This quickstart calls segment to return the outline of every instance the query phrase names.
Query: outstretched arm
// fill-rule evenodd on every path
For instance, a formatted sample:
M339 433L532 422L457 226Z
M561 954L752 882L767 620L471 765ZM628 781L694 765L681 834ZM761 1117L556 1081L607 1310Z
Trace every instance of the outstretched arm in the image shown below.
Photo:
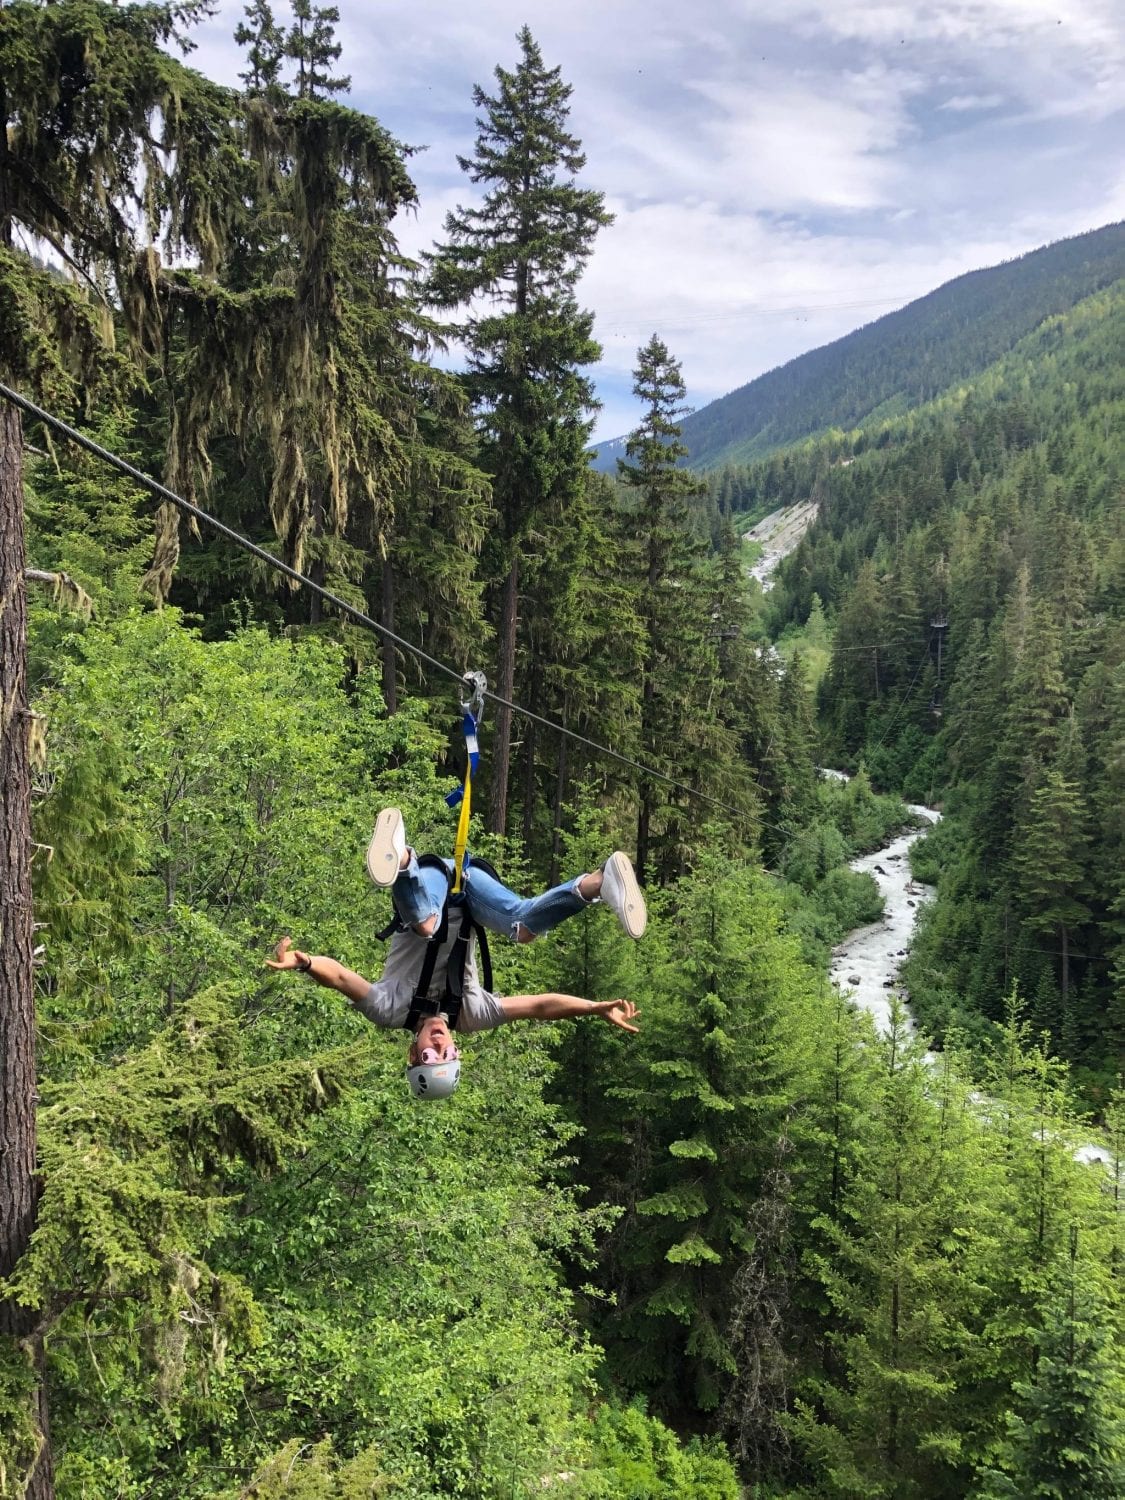
M322 986L336 990L355 1004L363 999L371 987L368 980L329 957L310 954L292 947L292 940L287 936L278 943L275 960L265 960L265 965L274 970L284 972L302 972Z
M552 1021L597 1016L629 1033L636 1033L640 1028L630 1023L639 1013L635 1004L625 999L595 1002L582 998L558 993L548 993L543 995L506 997L500 1000L505 1021L528 1020Z

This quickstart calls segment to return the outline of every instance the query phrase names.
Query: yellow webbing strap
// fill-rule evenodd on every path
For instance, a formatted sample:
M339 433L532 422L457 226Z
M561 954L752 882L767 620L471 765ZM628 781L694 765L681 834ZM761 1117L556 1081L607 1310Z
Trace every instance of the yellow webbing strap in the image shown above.
M471 764L467 762L454 851L454 878L452 888L452 893L459 893L461 889L463 864L468 840L471 800L471 785L472 771Z

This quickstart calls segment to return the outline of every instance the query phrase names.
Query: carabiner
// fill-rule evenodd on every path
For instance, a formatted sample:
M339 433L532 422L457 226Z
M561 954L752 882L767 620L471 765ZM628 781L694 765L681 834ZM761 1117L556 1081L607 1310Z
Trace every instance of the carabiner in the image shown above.
M462 678L462 685L467 695L461 701L462 714L470 713L479 727L483 715L485 698L488 686L485 672L478 670L472 670L465 673Z

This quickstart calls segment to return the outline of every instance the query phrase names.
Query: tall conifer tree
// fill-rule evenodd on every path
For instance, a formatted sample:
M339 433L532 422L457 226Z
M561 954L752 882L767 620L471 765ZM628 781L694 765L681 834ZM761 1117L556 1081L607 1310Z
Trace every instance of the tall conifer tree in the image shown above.
M265 329L240 327L232 358L239 362L255 349L271 377L245 412L218 409L210 415L215 435L233 432L239 443L218 445L224 483L217 487L217 509L244 530L278 542L315 579L378 615L391 631L427 637L432 649L460 658L480 594L473 575L487 507L488 484L474 464L463 395L454 379L423 360L435 328L417 309L411 264L399 255L390 224L396 205L413 194L398 147L373 119L327 98L315 77L335 60L331 15L306 9L301 40L286 39L267 6L254 4L235 34L248 48L245 146L267 143L269 166L247 186L247 210L235 219L234 245L218 273L223 286L269 309L282 297ZM213 543L189 560L179 597L192 607L230 604L226 543ZM174 389L193 389L215 353L209 328L195 328L185 314L172 364ZM396 706L400 663L390 645L383 648L385 700ZM299 42L307 69L290 90L280 82L280 67ZM255 572L242 570L243 588L259 608L277 609L273 581L262 606ZM321 600L301 598L312 624L321 622Z
M483 203L450 212L445 223L446 242L431 257L431 296L440 307L470 307L460 330L469 350L468 387L480 419L482 465L493 477L493 498L500 522L490 540L486 566L497 594L498 694L510 700L515 692L521 592L535 578L536 563L527 546L529 534L566 517L584 478L594 396L590 382L580 371L601 353L592 336L592 315L579 309L573 292L599 228L611 221L600 193L579 187L575 179L586 163L578 140L567 128L571 90L557 68L547 68L530 30L519 32L520 60L514 72L497 66L495 95L474 88L479 128L473 156L458 158L471 183L484 187ZM511 710L499 708L494 733L491 827L501 833L506 827L511 730Z
M1086 880L1085 862L1086 852L1085 809L1079 787L1051 768L1033 792L1014 843L1013 864L1019 897L1027 914L1026 921L1035 931L1057 935L1059 946L1059 972L1064 1020L1068 1009L1070 982L1070 938L1074 926L1090 918L1090 910L1084 900Z
M350 88L350 76L336 77L330 71L341 55L342 45L335 40L335 27L339 21L339 9L334 6L313 6L310 0L291 0L294 20L285 43L286 54L297 64L297 97L303 99L325 98Z
M638 608L645 635L640 740L644 756L655 761L665 760L667 747L673 746L681 772L697 773L706 762L710 785L724 760L729 764L736 736L722 724L713 702L701 713L698 705L714 691L720 676L718 649L721 628L715 629L705 543L692 532L691 504L706 488L700 478L681 466L688 452L680 437L686 395L680 365L655 333L638 354L633 390L642 405L642 420L626 441L626 459L617 461L633 536L633 565L638 585ZM681 835L673 798L658 784L641 779L637 835L637 870L642 881L656 873L666 880L683 868L677 844Z
M1111 1347L1112 1319L1104 1298L1098 1293L1091 1270L1078 1256L1078 1227L1072 1228L1069 1262L1047 1306L1043 1326L1035 1338L1037 1354L1034 1377L1017 1385L1018 1406L1008 1417L1009 1430L1003 1456L1004 1469L988 1468L972 1493L974 1500L1078 1500L1115 1500L1125 1492L1125 1393Z
M250 94L266 93L278 87L282 62L285 52L285 36L282 28L277 22L268 0L253 0L245 9L245 20L237 26L234 35L236 43L247 48L247 70L239 75Z
M763 888L749 889L720 856L710 855L677 887L678 909L671 944L656 980L660 1000L645 1036L645 1069L638 1083L618 1089L635 1118L629 1127L648 1169L618 1250L624 1270L621 1319L616 1334L628 1340L620 1360L629 1377L678 1406L690 1401L703 1411L718 1407L740 1374L739 1357L753 1358L762 1336L731 1294L731 1279L760 1251L741 1287L747 1298L763 1276L772 1282L786 1253L781 1222L787 1218L788 1185L783 1181L792 1103L807 1087L817 985L799 959L792 939L778 932L778 913ZM761 1221L761 1244L755 1228L753 1205L763 1194L773 1202Z
M866 1140L854 1175L832 1194L841 1206L815 1223L816 1238L825 1241L828 1252L811 1255L838 1327L829 1334L833 1356L824 1373L809 1380L817 1400L802 1405L794 1430L820 1475L821 1493L835 1497L862 1494L896 1500L921 1500L935 1493L950 1493L960 1457L953 1431L957 1357L966 1342L962 1322L966 1311L950 1249L968 1229L972 1199L966 1166L977 1128L969 1113L964 1087L945 1074L950 1097L936 1109L927 1095L932 1085L900 1004L894 1004L887 1034L877 1042L884 1071L879 1095L870 1101L873 1117L863 1128Z

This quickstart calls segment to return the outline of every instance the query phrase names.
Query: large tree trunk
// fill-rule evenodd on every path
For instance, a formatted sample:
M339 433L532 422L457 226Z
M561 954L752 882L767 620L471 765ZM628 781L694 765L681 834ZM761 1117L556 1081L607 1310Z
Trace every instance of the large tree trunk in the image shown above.
M568 737L564 734L559 734L558 752L553 809L553 831L549 885L558 884L559 878L563 808L565 804L567 791L568 767L567 755ZM568 715L568 701L564 695L562 710L562 722L566 724Z
M324 504L322 495L318 492L314 495L313 504L312 533L318 544L324 533ZM307 574L320 588L326 587L326 568L324 560L319 554L308 563ZM323 601L318 593L312 592L309 602L309 625L318 626L323 620Z
M534 810L536 799L535 755L537 724L529 719L523 751L524 761L522 827L522 839L525 852L530 852L534 825ZM533 666L529 689L529 699L527 706L533 711L539 711L538 679Z
M396 645L385 637L382 644L382 677L384 701L388 714L397 713L397 668ZM387 630L395 631L395 604L393 564L388 556L382 562L381 622Z
M640 884L645 885L648 881L648 871L652 801L649 781L644 781L641 786L637 833L636 875Z
M636 871L639 882L643 885L649 881L649 869L652 813L654 802L654 790L652 781L645 778L640 782L639 793L640 804L638 818ZM654 682L656 666L655 654L651 647L646 661L641 712L641 745L646 756L652 756L654 747L652 743L655 713L655 693Z
M509 569L502 588L498 645L498 679L496 692L511 702L514 692L519 596L519 516L527 500L517 490L511 493L515 474L509 470L512 463L512 438L510 433L501 438L502 457L493 494L496 498L501 476L505 479L506 502L500 506L504 517L504 530L511 553ZM509 708L498 707L493 744L490 831L503 836L507 828L508 794L511 754L512 712ZM526 317L528 302L528 267L526 257L521 254L516 264L514 308L518 319ZM527 246L531 228L525 221L521 226L519 244ZM525 174L522 201L526 204L531 181ZM521 404L518 394L514 397L517 425L524 425L519 419Z
M27 1250L35 1222L37 1204L35 1023L32 957L30 786L26 665L26 602L21 469L22 425L17 410L0 401L0 1278L8 1277ZM36 1314L10 1300L0 1301L0 1336L20 1340L40 1373L37 1417L41 1441L25 1492L28 1500L50 1500L54 1493L45 1386L42 1382L43 1342L33 1336Z
M503 585L498 650L498 680L496 690L499 696L511 701L514 691L519 592L519 557L513 554L508 575ZM510 763L512 713L510 708L500 706L497 711L492 760L492 792L490 816L491 832L503 835L507 830L507 793Z

